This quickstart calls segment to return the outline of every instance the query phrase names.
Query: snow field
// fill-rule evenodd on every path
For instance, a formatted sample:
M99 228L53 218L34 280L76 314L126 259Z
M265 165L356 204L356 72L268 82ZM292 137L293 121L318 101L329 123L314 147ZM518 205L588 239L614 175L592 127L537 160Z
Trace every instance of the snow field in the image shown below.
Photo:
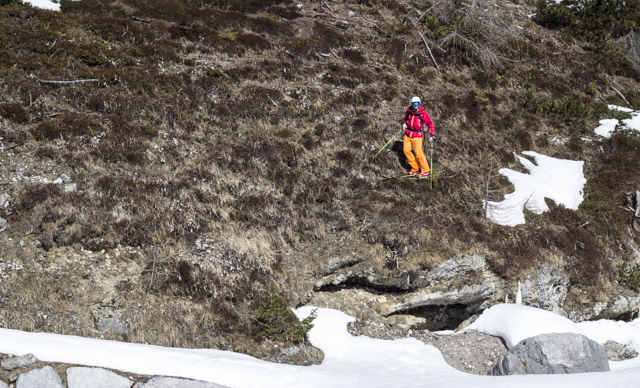
M43 361L72 363L110 368L130 373L182 377L208 381L232 387L290 388L301 387L317 388L350 387L356 388L437 387L517 388L554 387L572 388L638 386L640 379L640 366L626 361L624 367L611 372L567 375L479 376L460 372L449 366L436 348L412 338L399 339L391 341L351 336L345 326L355 319L336 310L318 308L318 317L309 335L310 342L324 351L325 358L322 364L308 367L271 363L233 352L202 349L180 349L93 339L44 333L30 333L0 328L0 352L12 354L32 353ZM576 324L556 314L530 307L512 304L504 304L491 307L472 325L476 330L503 335L509 344L515 344L519 338L544 332L582 332L599 342L614 338L619 342L640 345L640 327L637 320L631 323L603 321ZM305 306L294 312L301 319L309 315L313 307Z

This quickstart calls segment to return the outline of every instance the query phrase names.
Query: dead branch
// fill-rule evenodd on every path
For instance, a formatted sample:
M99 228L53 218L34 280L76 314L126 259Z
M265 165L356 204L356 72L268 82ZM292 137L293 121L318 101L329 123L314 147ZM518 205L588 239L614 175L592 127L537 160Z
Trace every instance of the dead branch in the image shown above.
M277 103L267 94L267 96L276 107L279 107Z
M152 19L147 19L139 18L134 16L133 19L135 21L137 21L146 23L150 23L154 20Z
M7 147L4 148L5 152L7 150L10 150L18 147L24 144L26 142L21 142L23 143L18 143L11 146Z
M408 15L405 15L404 19L407 20L408 20L412 23L415 28L416 24ZM404 20L403 21L404 23Z
M495 56L498 58L508 62L515 63L521 63L526 62L526 59L522 60L513 60L503 57L499 56Z
M426 47L433 62L436 68L438 68L438 65L435 59L427 42L423 35L418 31L419 34Z
M52 84L72 84L76 83L93 82L99 82L99 79L88 79L80 80L64 81L44 80L37 79L39 83Z
M623 94L618 90L615 87L611 86L610 86L625 102L629 107L630 105L629 103Z

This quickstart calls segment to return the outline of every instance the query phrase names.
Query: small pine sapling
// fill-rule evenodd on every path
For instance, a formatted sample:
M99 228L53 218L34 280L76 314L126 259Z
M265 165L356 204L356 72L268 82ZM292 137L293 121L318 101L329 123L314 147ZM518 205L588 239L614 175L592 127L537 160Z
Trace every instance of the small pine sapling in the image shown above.
M271 283L266 291L264 298L259 302L257 307L252 314L252 318L259 327L263 335L276 341L289 342L303 342L305 338L305 334L314 326L312 322L314 321L317 315L317 309L314 309L308 317L300 321L297 318L289 308L284 298L279 293L275 284Z

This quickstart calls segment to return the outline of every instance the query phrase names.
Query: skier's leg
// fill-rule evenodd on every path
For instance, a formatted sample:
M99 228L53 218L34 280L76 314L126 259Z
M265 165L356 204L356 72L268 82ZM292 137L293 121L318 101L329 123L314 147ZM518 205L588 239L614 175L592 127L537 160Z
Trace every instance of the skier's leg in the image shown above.
M412 139L407 136L404 137L403 146L403 150L405 155L407 159L408 164L413 168L411 169L418 169L419 165L412 151Z
M422 172L429 172L430 170L428 162L422 148L423 142L423 138L412 138L413 146L417 161L419 165Z

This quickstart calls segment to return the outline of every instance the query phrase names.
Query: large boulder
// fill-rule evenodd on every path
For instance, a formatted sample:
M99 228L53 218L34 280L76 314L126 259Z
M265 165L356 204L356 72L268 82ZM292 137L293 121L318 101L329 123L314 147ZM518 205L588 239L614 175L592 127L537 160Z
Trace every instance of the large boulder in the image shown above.
M127 378L102 368L78 367L71 367L66 370L67 378L68 388L129 388L133 385L133 381Z
M513 347L487 374L492 375L554 374L560 374L594 372L609 371L609 365L605 348L596 342L589 339L583 335L571 333L554 333L550 334L543 334L523 340Z
M35 369L20 375L17 380L16 384L16 388L64 388L60 377L56 371L50 366L46 366L40 369Z

